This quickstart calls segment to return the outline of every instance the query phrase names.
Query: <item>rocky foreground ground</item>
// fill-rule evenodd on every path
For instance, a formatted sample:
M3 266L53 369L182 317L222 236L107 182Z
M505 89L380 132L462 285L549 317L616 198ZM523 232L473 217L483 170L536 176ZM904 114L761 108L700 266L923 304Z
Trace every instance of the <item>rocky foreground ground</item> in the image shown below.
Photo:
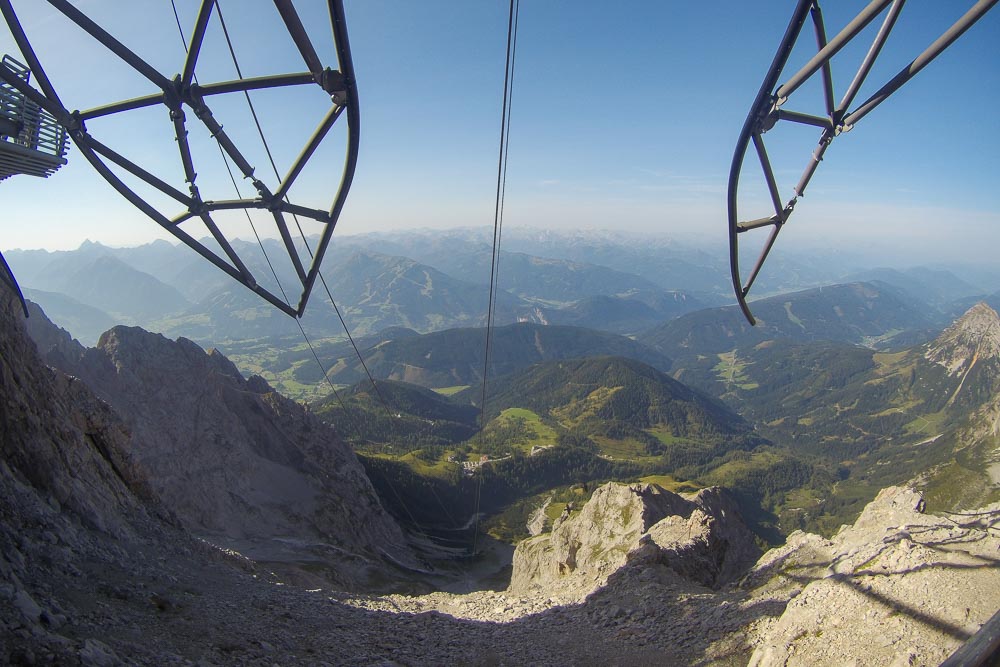
M93 535L50 504L6 504L0 574L0 657L11 664L154 665L434 665L636 665L691 664L712 665L937 665L1000 607L1000 538L995 527L1000 507L985 508L981 514L951 518L919 513L920 496L906 489L887 489L854 525L830 540L798 532L781 548L768 552L738 585L717 591L692 582L663 563L626 563L597 586L567 577L550 595L484 591L465 595L438 593L416 597L396 595L369 597L286 586L248 561L152 525L153 540L112 540Z

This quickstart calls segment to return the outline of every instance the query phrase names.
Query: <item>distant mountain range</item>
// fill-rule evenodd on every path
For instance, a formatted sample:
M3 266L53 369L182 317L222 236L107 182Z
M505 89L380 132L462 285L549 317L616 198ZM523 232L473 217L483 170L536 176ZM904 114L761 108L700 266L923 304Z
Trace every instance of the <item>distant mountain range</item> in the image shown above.
M915 267L904 269L866 269L839 256L802 259L787 254L772 266L774 276L756 289L786 291L753 303L761 324L751 329L731 304L724 253L659 238L592 232L565 234L515 229L505 234L500 263L495 324L502 326L517 322L578 327L626 335L689 368L688 359L727 353L740 346L776 339L803 341L829 340L895 350L925 342L976 301L997 293L1000 276L988 270ZM309 353L292 341L303 338L294 322L186 248L160 241L135 248L109 248L89 241L73 252L11 251L5 254L24 288L58 323L89 344L114 323L129 324L223 348L247 371L264 372L284 391L295 393L300 383L320 380ZM482 326L486 322L491 238L470 229L369 234L337 238L327 254L325 277L347 326L357 338L379 335L369 346L395 340L404 329L419 335ZM350 384L362 378L352 350L341 346L345 329L319 283L301 323L340 383ZM429 373L435 383L445 377L405 355L383 368L386 352L378 352L374 362L387 377L413 377ZM265 287L280 292L257 244L236 240L237 249ZM288 262L273 261L278 280L292 299L297 281ZM620 354L650 361L641 351L589 348L587 354ZM285 255L277 240L263 241L270 259ZM867 277L865 282L832 283L844 276ZM454 366L470 368L481 360L458 360ZM455 370L456 376L475 382L472 372ZM828 283L802 291L790 290L824 282ZM391 366L396 363L410 364L410 371ZM272 350L279 341L289 352Z
M6 256L23 286L37 291L36 297L54 321L87 340L93 337L95 323L109 318L113 323L138 324L172 336L183 335L206 344L287 335L297 330L288 318L186 248L160 241L135 248L109 248L89 241L73 252L11 251ZM423 332L484 324L488 302L490 252L468 241L445 236L455 243L411 254L435 258L444 269L403 254L386 254L407 251L406 243L389 243L373 238L336 244L327 253L325 279L352 333L360 335L399 325ZM631 334L707 303L682 290L668 289L634 274L592 264L505 251L502 255L494 320L500 324L522 321L563 323ZM298 281L287 262L277 261L285 253L276 240L263 241L273 265L269 267L258 246L238 240L233 244L260 283L275 293L298 297ZM343 328L320 283L316 285L303 323L318 338L343 335ZM96 310L84 321L77 305L67 298ZM602 306L614 304L612 311L599 312Z
M374 377L398 380L433 388L481 384L485 365L485 329L475 329L453 329L421 335L407 335L391 340L385 340L362 351L367 365ZM672 364L667 357L632 340L622 336L581 328L523 323L499 327L493 330L489 371L491 377L499 377L542 361L609 355L627 356L664 370ZM339 356L322 358L330 381L339 384L353 384L365 379L364 370L351 348L341 345L336 349ZM323 377L315 364L303 363L294 371L298 382L317 382ZM304 358L309 352L303 352L299 355Z
M752 301L752 308L758 323L752 328L737 307L731 306L689 313L643 333L638 340L676 359L716 354L774 339L798 341L830 341L874 344L886 341L903 332L932 329L937 318L929 316L926 307L887 285L879 283L853 283L818 288Z

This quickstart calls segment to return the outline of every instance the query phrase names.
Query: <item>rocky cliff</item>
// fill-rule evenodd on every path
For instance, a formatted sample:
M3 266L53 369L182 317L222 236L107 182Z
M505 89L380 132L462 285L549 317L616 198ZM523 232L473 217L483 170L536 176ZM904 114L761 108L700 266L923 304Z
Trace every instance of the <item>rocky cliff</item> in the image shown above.
M957 385L947 402L947 408L954 407L959 414L978 408L983 404L995 399L1000 390L1000 316L985 303L978 303L957 320L925 348L924 358L936 365L942 367Z
M102 335L96 348L79 349L54 333L36 313L31 332L47 352L46 361L81 379L123 416L131 433L129 455L146 471L153 490L190 531L258 560L322 563L326 577L351 588L364 585L368 577L387 575L387 562L417 565L397 524L385 512L355 456L334 430L301 406L279 395L260 377L244 379L232 363L216 350L207 352L187 339L171 340L135 327L116 327Z
M88 600L93 591L79 592L92 568L105 572L112 562L119 566L130 560L125 550L138 545L168 544L182 549L187 540L172 524L170 516L151 491L146 477L131 455L131 434L127 425L80 381L45 366L24 329L24 319L19 302L5 285L0 285L0 661L4 664L78 664L82 657L102 657L104 644L78 628L73 642L63 634L73 610L67 599ZM66 587L75 589L67 596Z
M831 540L800 532L792 533L783 547L767 552L744 582L744 587L754 589L751 603L789 599L779 619L757 625L756 647L749 664L754 667L794 665L938 665L977 631L1000 607L1000 535L995 528L1000 522L1000 503L971 512L938 516L924 513L925 501L912 489L894 487L883 490L852 526L844 526Z
M7 492L2 495L8 512L16 510L13 489L20 489L25 497L34 496L57 510L64 508L87 527L108 534L122 536L131 532L131 517L146 518L148 506L138 497L154 498L148 492L148 480L136 465L131 453L131 433L127 426L108 405L100 400L80 381L47 367L41 362L35 346L25 333L20 305L7 288L0 285L0 452L0 471Z
M724 491L715 487L682 497L654 485L610 483L599 488L576 515L566 513L555 522L551 532L524 540L515 550L510 591L519 594L570 587L592 589L606 582L608 577L627 564L642 567L660 564L668 566L678 574L702 586L717 587L730 582L752 565L759 554L752 534L743 523L735 504Z

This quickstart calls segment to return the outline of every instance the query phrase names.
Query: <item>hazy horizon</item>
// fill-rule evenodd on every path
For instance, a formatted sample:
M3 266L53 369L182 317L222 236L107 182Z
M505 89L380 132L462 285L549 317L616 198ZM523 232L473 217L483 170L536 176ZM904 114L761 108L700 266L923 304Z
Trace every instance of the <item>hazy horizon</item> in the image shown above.
M562 231L590 228L727 240L725 192L735 141L789 17L793 3L683 5L652 4L609 13L603 2L555 2L521 7L505 205L505 225ZM1000 191L993 156L1000 151L994 113L1000 94L1000 12L991 12L931 65L849 133L835 141L775 248L774 254L811 248L885 255L888 260L989 262L1000 242ZM348 3L346 8L361 103L361 155L355 180L336 235L412 229L492 226L506 23L504 3L444 3L427 6L389 0ZM73 249L88 238L112 246L129 246L172 237L114 192L72 146L68 165L47 180L18 176L4 183L5 223L0 248ZM46 4L21 1L13 4L42 64L68 109L84 108L149 92L149 85ZM103 0L93 0L85 11L155 66L171 74L183 64L183 48L168 5L144 8ZM185 190L171 128L163 109L151 109L128 118L98 119L87 127L95 136ZM273 7L226 15L246 75L302 69L295 49L274 25ZM289 163L329 103L306 96L260 92L252 94L281 169ZM958 17L960 8L934 4L906 7L871 79L875 86L896 72ZM296 202L327 206L342 169L343 128L336 126ZM768 148L782 188L795 183L816 142L813 136ZM206 80L233 78L232 64L218 48L218 30L213 19L199 67ZM232 198L232 186L211 154L197 165L199 186L205 199ZM228 131L252 144L251 121L240 101L217 111ZM322 60L335 64L325 18L302 6ZM831 32L852 17L863 3L847 2L824 8ZM833 61L840 87L867 45L860 42ZM962 90L961 105L947 122L933 122L948 90ZM244 218L219 216L218 224L231 236L253 238ZM177 3L183 26L192 26L198 5L190 0ZM265 39L275 43L264 59L249 47ZM262 151L251 147L249 157L266 179ZM0 49L18 56L11 37L0 30ZM793 52L793 63L808 58L809 38ZM192 142L208 142L203 127L191 124ZM260 233L273 237L273 222L264 214Z

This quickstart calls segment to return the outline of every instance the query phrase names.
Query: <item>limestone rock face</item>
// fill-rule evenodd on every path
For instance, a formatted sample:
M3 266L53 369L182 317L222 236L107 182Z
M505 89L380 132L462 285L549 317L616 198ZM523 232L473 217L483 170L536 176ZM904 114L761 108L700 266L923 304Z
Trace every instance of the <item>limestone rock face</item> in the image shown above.
M667 491L655 485L610 483L596 490L578 515L558 518L551 533L523 540L515 550L510 591L522 594L564 585L579 587L602 585L612 573L629 564L640 566L664 564L683 576L703 586L715 587L733 580L754 562L759 554L754 544L753 536L743 523L733 502L719 488L706 489L685 497Z
M147 481L130 454L130 433L127 425L80 381L48 368L42 363L35 346L25 331L20 305L9 289L0 284L0 453L0 463L6 486L27 489L55 506L67 508L88 527L114 536L123 536L131 532L130 517L145 517L147 509L134 492L146 493Z
M768 598L783 589L792 597L779 619L762 629L749 664L754 667L796 665L939 665L1000 608L1000 568L996 567L1000 540L994 527L1000 519L1000 503L953 518L924 514L923 498L913 489L894 487L883 489L852 526L845 526L830 540L796 531L783 547L767 552L743 584L754 589L753 598Z
M979 361L997 363L1000 359L1000 316L985 303L980 302L972 307L960 318L943 332L936 340L929 344L925 353L926 358L948 369L949 374L966 373Z
M153 490L191 532L260 560L310 559L286 556L290 549L311 551L322 561L335 555L338 563L334 579L344 586L357 586L367 575L385 565L385 557L400 563L415 563L400 528L384 510L354 454L333 429L303 407L279 395L259 376L246 381L232 363L217 350L207 352L184 337L174 341L135 327L118 326L102 335L96 348L86 349L73 360L62 353L48 358L86 383L124 417L131 431L131 456L147 472Z

